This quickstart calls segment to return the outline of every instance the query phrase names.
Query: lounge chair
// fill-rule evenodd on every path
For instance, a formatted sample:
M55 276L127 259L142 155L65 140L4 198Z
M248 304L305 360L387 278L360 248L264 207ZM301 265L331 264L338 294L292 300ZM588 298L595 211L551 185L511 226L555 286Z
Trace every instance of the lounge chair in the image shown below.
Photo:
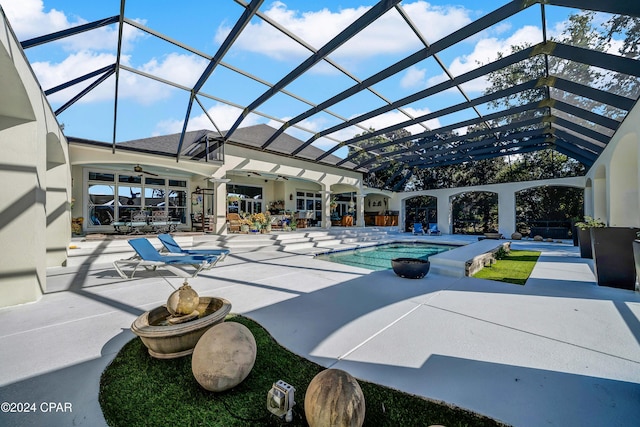
M158 251L146 238L137 238L128 241L135 251L136 255L128 259L119 260L112 262L115 268L122 278L128 279L132 279L138 267L143 267L148 270L154 270L159 267L164 268L181 277L196 277L199 272L203 270L212 268L218 261L220 257L212 255L208 256L198 255L162 255ZM129 276L121 269L125 266L133 267L133 270ZM186 267L190 266L196 271L190 272Z
M423 228L422 223L414 223L413 228L413 235L420 234L424 235L425 233L424 229Z
M430 223L429 226L428 231L428 235L441 235L441 233L437 226L437 223Z
M179 245L170 234L159 234L157 237L163 245L167 252L171 254L192 255L200 255L204 256L211 255L217 256L219 257L218 261L223 261L230 252L230 250L226 249L182 249Z

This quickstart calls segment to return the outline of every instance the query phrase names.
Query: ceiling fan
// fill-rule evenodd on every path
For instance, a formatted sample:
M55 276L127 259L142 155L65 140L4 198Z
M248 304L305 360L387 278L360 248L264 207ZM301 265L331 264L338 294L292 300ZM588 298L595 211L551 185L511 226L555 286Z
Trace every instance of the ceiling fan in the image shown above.
M143 173L149 175L155 176L159 176L159 175L154 173L143 170L143 168L138 164L134 166L134 171L137 173Z

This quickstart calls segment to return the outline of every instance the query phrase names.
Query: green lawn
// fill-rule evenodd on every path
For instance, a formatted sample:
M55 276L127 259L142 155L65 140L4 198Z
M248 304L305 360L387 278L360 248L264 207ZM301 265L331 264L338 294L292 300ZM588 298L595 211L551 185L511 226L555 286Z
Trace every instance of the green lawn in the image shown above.
M493 280L522 285L524 285L529 277L541 253L534 251L512 250L504 259L498 260L490 267L485 267L472 277L483 279Z
M150 357L140 339L136 338L125 345L101 376L99 399L105 418L110 426L224 426L307 426L304 414L304 397L306 389L314 376L325 368L295 355L279 345L260 325L245 317L231 315L225 320L242 323L250 329L257 342L257 356L255 364L249 376L235 388L221 393L211 393L200 387L191 372L191 356L168 360L159 360ZM444 425L448 427L504 426L498 422L462 409L359 380L365 398L366 408L365 426L415 426ZM296 390L293 422L288 423L270 414L266 408L266 396L273 383L280 379L294 386Z

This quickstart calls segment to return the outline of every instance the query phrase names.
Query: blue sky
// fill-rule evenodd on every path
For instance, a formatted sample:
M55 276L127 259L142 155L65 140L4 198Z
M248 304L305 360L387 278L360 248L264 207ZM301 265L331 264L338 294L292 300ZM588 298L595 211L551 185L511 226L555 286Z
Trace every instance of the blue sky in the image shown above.
M209 115L221 131L228 129L242 112L236 106L245 106L264 92L268 87L230 70L236 67L270 83L276 82L294 68L310 54L308 50L284 36L258 17L254 17L249 26L223 59L225 66L218 67L201 91L219 100L200 97ZM243 7L231 0L201 1L156 1L128 0L124 12L128 18L208 55L213 55L243 11ZM181 131L189 96L187 92L124 70L120 74L117 141L121 141ZM114 62L116 51L117 24L30 49L26 53L44 90ZM398 12L393 10L335 51L330 58L357 79L364 79L423 47L420 41L404 24ZM19 41L119 14L120 0L83 1L69 0L0 0ZM370 1L289 1L264 2L260 11L315 48L319 48L365 12L374 3ZM510 45L526 42L536 43L542 39L539 5L535 5L508 20L440 53L439 57L454 75L459 75L495 58L498 52L507 52ZM122 65L191 87L208 64L206 59L126 25ZM318 103L354 84L354 80L340 72L324 61L285 88L305 101L280 93L258 108L262 115L250 114L241 126L263 123L279 128L281 124L272 118L288 119L308 109L308 103ZM428 43L432 43L508 2L506 1L452 1L404 1L400 4L423 34ZM113 103L115 81L112 77L59 116L67 135L111 142L113 135ZM446 76L432 57L374 86L375 91L387 100L393 101L445 80ZM403 111L392 112L361 123L362 127L381 128L407 119L406 113L417 116L463 101L458 91L449 91L406 106ZM351 119L386 102L378 95L365 91L330 108L332 114ZM327 113L318 113L300 124L303 129L290 129L286 132L305 141L319 130L340 122L339 118ZM546 12L550 35L560 32L570 10L547 5ZM361 132L362 128L350 127L317 141L316 146L326 149ZM214 128L210 120L198 105L194 105L188 129ZM50 95L49 100L55 110L76 94L84 84ZM435 128L472 117L473 112L465 111L450 117L444 117L424 124ZM480 96L487 82L479 79L463 85L470 98ZM415 134L425 128L417 125L408 130Z

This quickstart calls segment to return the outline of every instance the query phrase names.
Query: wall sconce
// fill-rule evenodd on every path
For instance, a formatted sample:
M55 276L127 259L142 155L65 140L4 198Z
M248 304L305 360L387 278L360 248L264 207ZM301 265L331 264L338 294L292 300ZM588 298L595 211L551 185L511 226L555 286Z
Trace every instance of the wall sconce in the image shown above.
M196 193L200 193L201 189L198 185L195 190Z
M293 195L294 194L290 193L289 200L292 201L293 199Z

